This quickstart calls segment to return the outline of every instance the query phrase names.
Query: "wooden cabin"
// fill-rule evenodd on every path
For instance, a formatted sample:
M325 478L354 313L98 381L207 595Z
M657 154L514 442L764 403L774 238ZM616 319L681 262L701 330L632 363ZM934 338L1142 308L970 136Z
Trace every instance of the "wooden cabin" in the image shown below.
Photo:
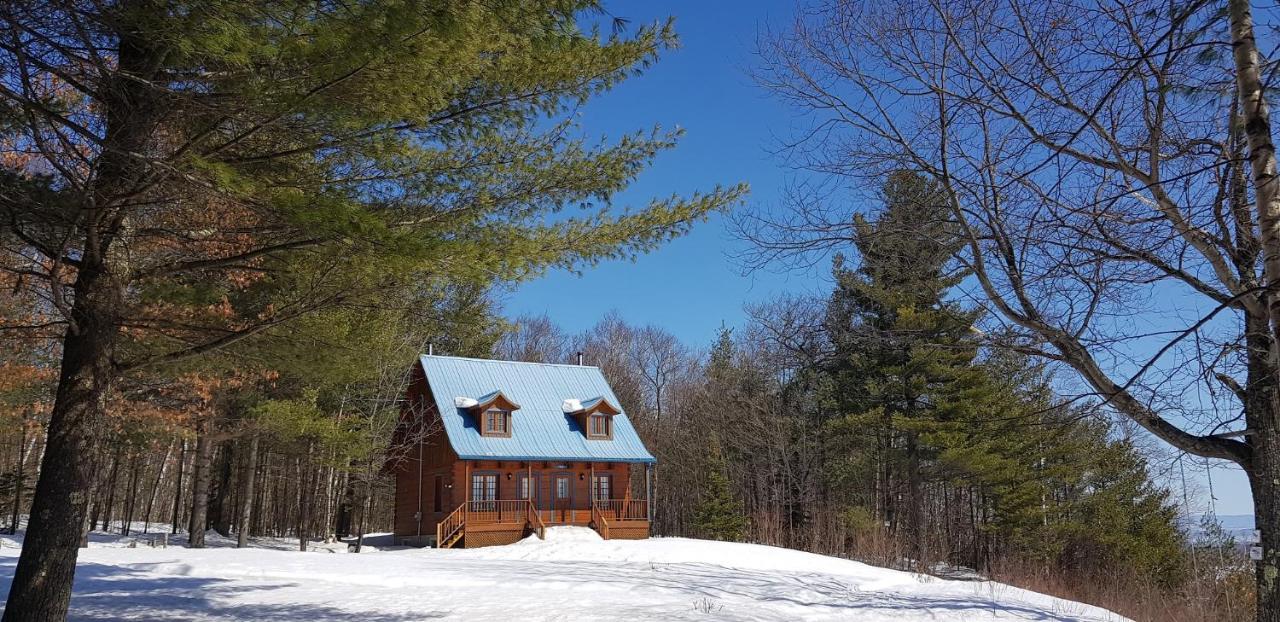
M396 477L395 534L398 542L417 546L474 547L512 543L532 534L543 535L547 526L572 525L592 527L605 539L643 539L650 535L650 468L656 461L644 446L599 369L592 366L517 362L425 355L415 364L398 432L398 452L390 466Z

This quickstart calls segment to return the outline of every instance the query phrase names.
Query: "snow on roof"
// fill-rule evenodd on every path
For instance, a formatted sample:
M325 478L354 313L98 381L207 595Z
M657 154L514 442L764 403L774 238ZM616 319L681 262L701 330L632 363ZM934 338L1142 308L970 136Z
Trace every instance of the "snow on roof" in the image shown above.
M568 400L580 401L580 396L597 396L579 404L584 406L602 399L613 405L619 403L599 369L591 366L531 363L425 355L420 360L450 443L461 459L593 461L652 463L656 461L643 445L625 413L614 416L614 438L588 440L575 417L563 410ZM473 417L456 402L455 396L489 395L498 391L521 406L512 416L512 433L510 437L482 436Z

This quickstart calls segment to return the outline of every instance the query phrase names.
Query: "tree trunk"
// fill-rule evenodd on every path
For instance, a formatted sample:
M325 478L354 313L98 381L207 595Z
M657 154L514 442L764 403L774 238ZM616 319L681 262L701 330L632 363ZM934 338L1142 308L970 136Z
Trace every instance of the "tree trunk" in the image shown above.
M340 537L349 537L352 531L352 519L354 496L355 496L354 483L350 477L349 473L344 473L342 479L341 490L342 488L341 499L338 509L334 533Z
M299 478L298 501L299 505L298 516L298 532L300 551L305 552L307 548L310 515L309 510L311 499L307 498L311 495L309 483L310 460L313 452L313 443L309 441L307 445L306 460L299 462Z
M106 500L103 506L103 511L100 530L109 533L110 527L110 522L116 498L118 480L119 466L121 459L121 449L117 449L112 459L112 466L108 477L107 488L108 488Z
M176 480L172 511L172 519L171 534L177 534L179 529L181 501L183 490L183 479L187 450L187 442L184 438L181 442L180 451L177 462L178 471Z
M243 480L244 484L237 522L238 527L237 542L237 548L247 547L252 519L252 511L254 499L258 456L259 440L258 434L254 434L249 438Z
M327 538L331 533L336 534L332 529L334 520L335 502L335 485L338 476L336 470L331 465L323 470L324 476L324 511L320 524L324 532L322 535ZM334 463L335 459L334 454L337 452L332 450L329 459L330 464Z
M144 534L149 532L150 524L152 521L153 512L155 503L167 472L169 459L172 454L173 444L173 440L166 446L166 451L161 461L159 470L151 488L145 512Z
M358 523L358 528L355 552L358 553L362 552L364 534L365 534L367 526L367 517L371 509L372 497L372 477L365 476L364 497L362 500Z
M920 464L918 439L914 433L908 433L906 439L908 490L908 548L915 560L915 565L923 571L928 561L926 557L925 535L923 527L923 478Z
M192 500L189 527L188 548L204 548L205 544L204 534L207 527L207 515L211 477L211 458L212 444L209 437L208 422L202 420L197 426L197 438L194 458Z
M9 534L16 534L19 527L21 507L25 482L24 473L24 468L26 456L26 417L24 412L20 425L19 435L18 452L14 484L14 492L10 530Z
M1268 289L1266 297L1269 325L1264 328L1260 319L1250 319L1247 331L1250 358L1249 397L1245 406L1248 439L1253 449L1251 458L1245 467L1249 475L1254 500L1256 528L1261 532L1262 557L1256 565L1257 622L1280 622L1280 508L1277 504L1280 486L1280 407L1277 403L1276 377L1280 366L1280 292L1276 289L1280 284L1280 185L1267 101L1264 90L1250 4L1248 0L1229 0L1228 8L1237 86L1253 182L1263 254L1263 270ZM1253 385L1260 380L1262 387Z
M1256 563L1257 603L1257 622L1280 622L1280 439L1273 433L1268 440L1259 442L1255 435L1255 457L1249 475L1255 510L1256 526L1261 535L1259 544L1262 548L1262 559Z
M231 532L232 509L234 502L234 453L231 443L222 443L222 449L217 460L217 485L212 487L212 494L210 523L213 530L225 537L229 537Z
M88 502L97 466L97 448L104 402L114 379L112 363L116 342L116 312L121 296L101 257L90 251L82 257L74 289L73 326L63 335L61 368L48 429L48 437L30 513L30 521L10 589L3 620L7 622L53 622L66 619L79 546L85 526Z
M148 153L156 125L163 117L153 75L162 67L151 39L136 26L123 28L115 47L116 66L100 89L103 118L100 154L94 164L91 184L80 198L75 220L80 242L72 294L64 306L68 328L62 338L59 376L47 432L47 439L24 545L12 579L3 622L51 622L65 620L95 472L99 466L96 451L103 426L104 404L116 380L115 358L125 286L129 272L128 258L114 243L126 227L127 215L121 212L121 199L135 200L139 182L152 171L138 154ZM125 10L121 15L146 12Z
M137 507L138 488L144 468L141 458L141 452L134 455L130 486L125 515L123 534L128 535L132 532L134 519L136 515Z

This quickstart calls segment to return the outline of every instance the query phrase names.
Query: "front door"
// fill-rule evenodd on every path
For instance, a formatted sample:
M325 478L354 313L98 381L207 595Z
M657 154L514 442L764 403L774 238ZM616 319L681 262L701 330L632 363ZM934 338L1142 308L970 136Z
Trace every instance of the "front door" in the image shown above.
M553 513L552 521L559 523L570 523L572 519L572 480L570 474L555 474L553 478L552 494L553 498Z
M541 473L518 473L517 478L517 499L529 499L533 502L533 506L546 523L548 511L547 497L542 486Z

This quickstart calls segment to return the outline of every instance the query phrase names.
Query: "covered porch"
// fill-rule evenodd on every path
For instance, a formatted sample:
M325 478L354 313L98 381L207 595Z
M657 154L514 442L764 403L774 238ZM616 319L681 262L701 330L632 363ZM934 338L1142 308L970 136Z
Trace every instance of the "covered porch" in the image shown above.
M436 523L436 543L439 548L468 548L513 543L531 534L543 537L548 526L569 525L584 526L594 529L603 539L642 539L648 537L650 528L649 469L645 468L644 499L631 498L630 465L623 463L544 463L525 462L518 465L476 461L464 463L462 481L467 483L461 503Z
M437 543L440 548L472 548L513 543L532 534L544 539L548 526L568 525L585 526L594 529L604 539L646 539L649 534L648 502L644 500L604 500L592 503L586 508L539 509L528 498L520 500L466 501L437 524Z

